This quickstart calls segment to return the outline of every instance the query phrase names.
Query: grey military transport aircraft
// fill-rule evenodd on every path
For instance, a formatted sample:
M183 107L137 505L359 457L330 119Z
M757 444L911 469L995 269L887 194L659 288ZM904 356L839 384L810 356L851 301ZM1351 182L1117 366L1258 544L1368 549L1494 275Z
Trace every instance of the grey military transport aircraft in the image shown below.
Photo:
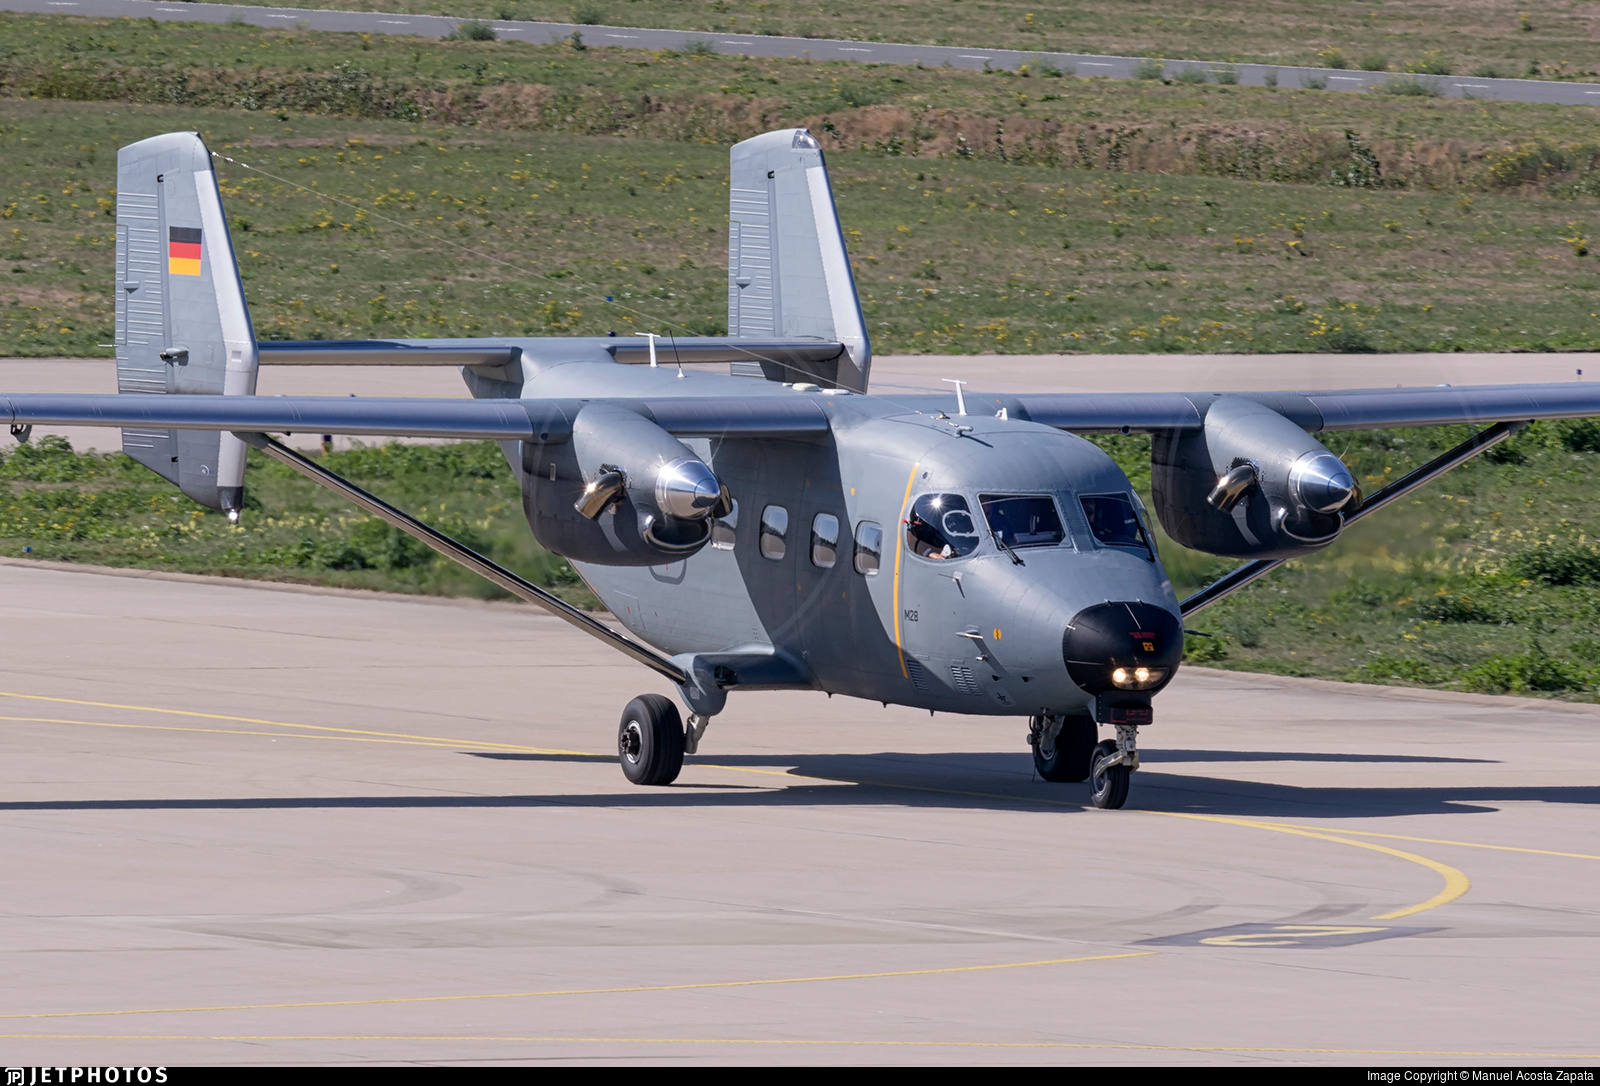
M239 516L248 448L253 446L671 680L689 711L687 727L671 699L648 693L628 703L617 731L620 763L634 784L669 785L733 690L811 689L939 711L1027 719L1035 767L1046 781L1089 782L1095 806L1122 807L1138 760L1137 734L1181 663L1185 618L1291 558L1328 546L1348 526L1539 419L1600 415L1600 385L1562 384L1267 393L981 395L868 393L871 351L821 149L804 128L747 139L731 149L727 337L529 338L314 342L256 342L208 150L196 133L169 133L122 148L118 156L115 336L119 395L0 395L13 434L24 441L35 424L120 426L124 451L202 505ZM616 631L266 436L274 431L498 441L520 482L528 524L541 545L567 558L628 632ZM473 399L255 397L259 364L456 365ZM1311 435L1324 430L1480 423L1476 436L1378 492L1363 496L1347 467ZM1081 433L1150 433L1154 508L1166 532L1181 545L1245 562L1183 602L1164 571L1144 508L1121 470Z

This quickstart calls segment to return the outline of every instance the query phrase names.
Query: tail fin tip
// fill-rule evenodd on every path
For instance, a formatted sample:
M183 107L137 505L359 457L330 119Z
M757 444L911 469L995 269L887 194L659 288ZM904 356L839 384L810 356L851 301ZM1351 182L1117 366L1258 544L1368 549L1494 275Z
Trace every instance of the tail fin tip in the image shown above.
M820 144L806 128L771 131L736 144L730 152L729 332L730 337L815 338L843 343L847 357L840 360L838 384L864 393L870 372L871 349Z

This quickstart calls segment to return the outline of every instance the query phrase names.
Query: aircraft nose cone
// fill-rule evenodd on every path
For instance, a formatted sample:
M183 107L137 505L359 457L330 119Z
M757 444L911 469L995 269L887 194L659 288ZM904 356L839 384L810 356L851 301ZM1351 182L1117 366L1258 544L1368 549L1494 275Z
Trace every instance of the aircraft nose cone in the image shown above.
M1330 513L1342 508L1356 496L1358 490L1356 482L1349 470L1338 458L1330 453L1321 453L1297 462L1294 471L1294 484L1298 497L1307 508L1322 513Z
M658 474L656 484L656 497L658 506L669 515L684 519L700 519L705 517L718 502L721 488L719 482L706 464L696 458L684 457L664 465Z
M1067 626L1063 640L1063 656L1070 677L1081 689L1094 694L1120 689L1154 691L1167 683L1181 661L1183 651L1183 631L1178 617L1162 607L1140 601L1115 601L1095 605L1078 612Z

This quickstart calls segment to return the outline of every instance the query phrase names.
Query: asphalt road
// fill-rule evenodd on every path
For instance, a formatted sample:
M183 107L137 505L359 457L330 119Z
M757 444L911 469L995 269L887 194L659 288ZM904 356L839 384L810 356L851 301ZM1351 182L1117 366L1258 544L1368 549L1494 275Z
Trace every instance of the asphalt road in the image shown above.
M25 568L0 564L8 634L0 661L0 1039L9 1065L435 1062L1309 1064L1473 1066L1600 1061L1593 965L1600 947L1600 711L1593 707L1186 670L1161 698L1127 810L1089 809L1085 786L1034 781L1020 723L924 714L811 693L735 694L675 787L629 787L609 751L623 702L658 685L653 675L527 608Z
M701 41L718 52L747 56L893 64L1012 69L1044 59L1081 77L1135 78L1146 58L748 35L556 23L495 20L490 22L502 39L547 43L569 38L576 30L588 44L629 48L682 50ZM462 20L452 17L198 3L165 3L160 0L0 0L0 10L23 12L222 23L237 20L264 27L302 26L314 30L413 35L438 38L453 32ZM1214 80L1219 71L1231 70L1241 85L1305 87L1317 82L1329 91L1363 91L1394 77L1381 73L1285 66L1170 60L1164 62L1164 76L1175 79L1185 70L1199 70ZM1416 76L1444 96L1581 105L1600 104L1600 84L1459 76Z

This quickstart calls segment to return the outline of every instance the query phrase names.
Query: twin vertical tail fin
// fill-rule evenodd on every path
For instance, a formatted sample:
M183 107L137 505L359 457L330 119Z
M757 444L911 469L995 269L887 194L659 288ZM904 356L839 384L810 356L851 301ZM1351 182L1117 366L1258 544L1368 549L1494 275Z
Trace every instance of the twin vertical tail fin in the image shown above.
M118 155L115 338L119 393L254 395L258 360L256 342L208 149L196 133L171 133L123 147ZM123 429L123 451L174 484L202 505L236 514L242 503L246 445L231 433L142 429Z
M823 156L817 141L805 128L770 132L736 144L731 150L730 199L729 336L733 338L816 339L842 343L845 354L838 360L838 386L865 393L870 369L871 350Z

